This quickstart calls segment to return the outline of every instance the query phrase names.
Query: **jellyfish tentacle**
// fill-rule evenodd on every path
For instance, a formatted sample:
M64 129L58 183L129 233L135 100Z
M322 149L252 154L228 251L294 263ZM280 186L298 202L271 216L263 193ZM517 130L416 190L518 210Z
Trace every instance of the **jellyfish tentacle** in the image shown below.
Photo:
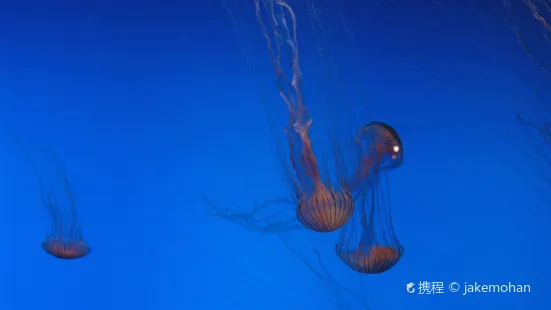
M299 55L297 35L297 26L296 17L294 12L290 6L286 2L279 0L277 0L277 3L287 10L287 11L291 17L292 23L292 38L287 38L286 42L289 46L293 54L293 58L292 69L293 75L292 79L291 84L294 88L296 92L297 98L297 108L296 106L297 121L300 123L307 123L311 121L307 113L307 109L305 108L303 95L302 92L302 73L300 69L299 62Z
M261 12L259 0L255 0L255 4L257 20L260 25L262 33L266 40L270 57L276 76L276 83L280 92L280 95L286 104L291 115L295 116L293 99L290 95L290 89L279 60L281 57L281 47L278 39L279 35L277 31L277 19L272 18L273 28L274 28L273 32L276 39L275 41L277 50L277 54L273 48L272 41L269 36L267 28L263 21L261 14ZM273 13L273 5L268 4L263 0L263 5L268 11ZM288 85L285 88L284 85Z
M280 94L288 108L291 117L288 126L287 132L290 148L295 148L299 141L302 148L300 158L300 163L304 165L304 169L298 165L297 159L293 157L294 152L291 152L293 166L302 187L308 188L308 182L304 179L309 179L315 190L322 190L323 186L320 177L317 162L309 135L309 127L312 121L305 106L302 88L302 73L300 69L296 17L291 7L284 1L276 0L275 4L283 8L290 15L292 23L292 27L289 31L283 10L276 13L273 2L269 1L263 1L264 5L268 8L274 28L274 35L278 43L280 40L284 41L291 51L292 59L291 70L292 68L292 78L290 83L286 83L284 72L280 65L281 55L281 49L278 44L278 52L276 55L271 46L271 41L267 32L266 27L262 19L258 0L256 0L257 18L259 22L263 33L268 43L268 47L277 77ZM297 137L289 132L293 131L299 136ZM280 33L278 26L283 30ZM286 90L281 86L286 85ZM298 142L294 142L295 138Z
M321 267L321 268L325 274L325 278L329 279L337 285L345 292L347 293L355 299L357 303L361 304L362 308L376 310L377 308L359 295L357 292L353 291L350 289L341 285L332 274L325 265L322 259L321 255L318 250L314 249L313 250L313 251L317 257L318 262Z
M238 209L227 209L218 207L210 200L201 194L202 199L207 203L207 214L211 216L218 217L244 227L249 230L260 232L279 232L302 229L298 222L294 216L294 207L297 202L284 198L278 198L269 200L261 204L255 204L251 211L242 211ZM293 207L287 209L278 207L268 211L268 207L275 205L283 205L290 205Z
M297 179L298 183L295 182L298 194L302 196L309 193L308 191L309 187L308 185L309 179L306 174L302 172L302 165L299 165L297 158L298 157L299 159L302 153L299 146L298 149L295 145L300 142L293 138L294 133L287 130L285 130L288 139L289 149L289 158ZM297 154L297 151L301 153ZM302 160L299 162L303 162Z
M517 112L517 119L518 121L522 126L529 127L537 131L539 135L543 138L546 144L551 145L551 124L547 123L541 124L543 125L538 125L533 122L528 121L523 118L520 114L521 113Z
M548 74L551 74L551 66L543 62L535 53L537 50L532 49L525 38L520 32L518 26L513 23L512 12L512 3L508 0L501 0L502 4L504 5L508 15L509 25L512 31L520 45L529 58L542 70ZM551 47L551 41L550 37L551 33L551 25L543 14L547 13L547 14L551 13L549 2L547 1L520 0L523 4L530 12L533 18L543 27L544 31L543 38ZM543 7L541 10L539 6Z
M309 120L302 128L298 128L297 123L295 123L295 131L299 134L301 147L300 154L300 161L301 165L294 164L295 169L299 175L304 174L300 177L303 181L302 186L308 188L308 184L312 184L313 188L308 190L313 190L313 192L319 192L324 191L325 187L321 179L318 164L309 135L308 130L313 120ZM293 145L297 142L292 142L293 138L291 135L290 145ZM308 183L304 182L305 178L309 181ZM296 161L293 157L292 161Z
M285 9L291 17L292 23L292 31L289 31L284 17L282 12L278 13L275 12L274 3L270 1L263 1L264 6L270 14L272 22L274 35L277 47L277 54L273 49L271 40L261 14L259 0L255 0L256 11L257 19L261 27L262 32L267 42L269 52L276 75L276 80L280 95L287 106L291 117L289 125L288 131L293 131L297 133L302 146L302 153L300 162L306 165L306 169L299 169L296 158L291 158L298 179L303 181L302 186L308 187L303 179L308 178L313 182L314 188L321 190L321 184L316 159L312 148L308 130L312 121L308 114L304 101L302 90L302 74L300 69L296 28L296 17L292 9L286 2L280 1L274 2ZM288 83L283 70L280 64L281 56L281 47L278 40L284 41L290 49L293 57L291 66L293 74L290 84ZM297 143L293 142L294 136L288 133L289 145L294 148ZM286 34L282 35L277 27L282 27ZM292 32L291 37L286 32ZM296 95L296 100L292 95Z
M352 215L354 207L354 201L347 188L334 189L328 184L327 174L323 180L319 165L310 136L310 127L313 121L306 106L302 90L302 73L300 67L296 16L289 4L282 0L262 0L263 7L272 27L274 40L271 39L263 19L260 7L261 0L255 0L256 14L262 33L267 41L269 54L276 76L276 85L289 111L289 119L284 131L286 135L290 152L289 159L296 178L288 182L293 186L298 200L297 217L304 226L315 231L326 232L333 231L341 227ZM291 76L290 81L281 65L283 51L289 51L290 59L290 68ZM348 185L345 181L338 185ZM287 26L289 18L291 26Z
M302 88L302 74L299 63L299 53L297 35L297 25L295 13L287 3L281 0L277 0L276 3L285 8L291 17L292 25L292 37L287 37L285 41L290 48L293 55L292 66L293 75L291 83L296 93L297 99L295 110L291 114L295 115L295 121L293 124L293 129L300 137L302 145L302 154L301 161L306 167L305 172L307 176L312 180L315 192L320 191L324 189L323 183L321 182L319 170L316 157L314 153L311 141L309 135L309 129L313 120L309 115L305 106Z

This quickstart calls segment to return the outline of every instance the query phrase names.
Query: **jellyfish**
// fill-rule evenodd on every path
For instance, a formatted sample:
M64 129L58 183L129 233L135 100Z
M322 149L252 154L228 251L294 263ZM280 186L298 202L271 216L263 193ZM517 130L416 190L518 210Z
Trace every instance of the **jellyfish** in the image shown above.
M46 148L43 148L32 154L26 155L28 161L31 163L39 184L41 201L45 208L52 222L52 226L41 245L42 249L48 254L60 259L76 259L81 258L89 254L91 249L83 237L81 228L79 222L77 209L73 195L69 187L69 182L60 160L56 153Z
M289 197L274 199L256 206L251 210L222 208L217 206L209 199L204 197L209 215L215 216L242 226L250 230L261 232L279 232L304 228L320 232L333 231L341 227L353 215L354 203L351 179L353 168L358 160L347 152L345 147L353 143L352 135L349 130L344 134L338 135L332 128L327 130L330 142L329 152L320 152L319 148L317 157L314 151L309 129L313 121L305 106L301 88L302 82L298 56L298 46L296 38L296 18L291 8L285 2L272 0L256 0L255 4L257 21L268 44L269 55L276 75L277 89L287 108L288 116L287 126L282 129L274 120L273 107L264 100L267 117L272 136L272 147L275 149L282 178L288 190ZM263 20L270 20L273 31L272 39ZM235 20L230 9L226 7L235 28ZM290 63L290 73L286 73L289 69L280 63Z
M392 127L382 122L372 122L361 128L356 135L356 141L359 153L361 154L362 162L357 172L359 186L365 190L356 202L357 206L352 218L343 228L335 249L338 256L346 265L357 272L369 274L379 274L391 269L400 259L404 251L395 234L392 221L386 172L400 166L403 158L403 148L400 138Z
M288 145L290 164L283 160L285 178L292 193L297 202L296 213L297 218L304 227L317 232L330 232L341 228L352 216L354 209L354 200L352 194L341 176L337 185L330 184L330 175L322 176L319 165L310 136L310 127L313 123L313 119L305 105L305 100L302 90L302 74L299 63L299 51L297 37L297 26L296 17L292 9L287 3L280 0L255 0L257 19L267 43L271 62L276 76L276 83L279 93L287 108L289 113L288 123L284 130ZM273 40L268 32L264 19L261 6L271 24ZM284 68L281 64L282 60L290 62L290 68ZM290 71L290 79L286 73L286 69ZM290 20L291 27L288 26Z

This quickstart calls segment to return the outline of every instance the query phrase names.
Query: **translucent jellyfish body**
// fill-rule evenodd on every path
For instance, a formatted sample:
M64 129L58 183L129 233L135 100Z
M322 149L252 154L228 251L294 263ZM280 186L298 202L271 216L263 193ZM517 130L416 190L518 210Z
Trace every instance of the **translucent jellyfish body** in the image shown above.
M283 156L281 149L279 155L282 160L285 180L292 191L293 198L297 200L297 218L306 228L318 232L330 232L340 228L351 218L354 208L354 201L350 190L346 187L347 183L336 184L330 184L328 175L321 177L319 166L310 137L310 127L312 123L312 119L305 104L302 88L302 74L299 62L299 46L297 38L297 28L296 17L292 9L286 2L279 0L255 0L256 14L263 34L267 42L269 53L275 74L279 93L289 112L288 122L285 129L289 152L289 156ZM288 59L289 67L281 65L281 59ZM289 158L289 162L283 158ZM331 171L329 175L335 174Z
M403 156L401 140L394 129L385 123L373 122L360 129L356 135L356 140L362 161L358 173L361 177L361 195L356 202L356 208L352 217L343 229L336 247L336 253L344 263L354 270L361 273L374 274L382 273L392 268L399 260L403 254L404 248L399 242L395 234L392 222L391 210L386 172L401 165Z
M299 62L299 51L296 24L296 17L290 5L280 0L254 0L257 20L267 45L271 64L275 73L277 90L286 108L287 123L279 127L274 117L274 108L269 103L265 105L273 140L273 147L277 154L283 180L289 191L289 197L275 199L256 206L250 211L222 208L218 207L208 199L204 197L209 207L209 214L232 222L251 230L262 232L280 232L305 228L318 232L330 232L341 228L352 216L354 209L354 201L350 184L351 175L345 167L348 160L337 143L331 145L334 157L329 161L327 156L318 162L310 134L310 128L313 122L306 105L302 90L302 75Z
M39 184L41 200L51 219L52 226L41 246L45 252L59 259L76 259L81 258L89 254L92 249L84 239L78 217L78 212L76 204L69 186L69 182L60 159L54 151L44 148L32 153L25 153L27 160L32 164L33 170L38 180Z
M403 156L403 149L401 140L396 131L388 124L381 122L371 122L358 130L355 137L356 142L362 155L362 166L367 174L376 164L379 169L386 170L396 168L402 164Z

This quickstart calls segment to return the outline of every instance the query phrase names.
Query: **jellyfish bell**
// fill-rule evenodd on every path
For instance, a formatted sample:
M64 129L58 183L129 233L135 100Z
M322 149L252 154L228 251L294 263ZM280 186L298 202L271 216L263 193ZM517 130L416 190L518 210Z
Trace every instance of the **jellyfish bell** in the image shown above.
M401 251L392 246L372 246L368 248L364 246L360 246L355 250L337 250L337 253L340 259L348 266L357 272L367 274L378 274L383 273L389 270L397 264L403 254L403 250Z
M343 227L353 214L354 208L354 200L350 192L346 190L340 192L333 189L326 189L325 186L323 190L316 191L310 196L305 196L300 201L296 211L298 220L308 229L318 232L331 232Z
M370 160L379 162L379 168L384 170L399 167L403 161L403 147L401 139L394 128L387 124L382 122L374 121L364 126L357 131L355 138L356 142L365 158ZM377 159L373 160L375 156Z
M90 253L91 249L87 243L82 240L74 240L66 238L60 237L54 238L49 236L42 244L42 249L47 253L57 258L62 259L76 259L84 257Z

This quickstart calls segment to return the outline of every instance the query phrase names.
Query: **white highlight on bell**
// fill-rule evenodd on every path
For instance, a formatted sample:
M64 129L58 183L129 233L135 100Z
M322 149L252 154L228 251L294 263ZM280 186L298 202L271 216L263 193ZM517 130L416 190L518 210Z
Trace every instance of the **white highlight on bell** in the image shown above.
M399 152L400 148L398 145L395 145L393 148L394 152L397 152L395 153Z

